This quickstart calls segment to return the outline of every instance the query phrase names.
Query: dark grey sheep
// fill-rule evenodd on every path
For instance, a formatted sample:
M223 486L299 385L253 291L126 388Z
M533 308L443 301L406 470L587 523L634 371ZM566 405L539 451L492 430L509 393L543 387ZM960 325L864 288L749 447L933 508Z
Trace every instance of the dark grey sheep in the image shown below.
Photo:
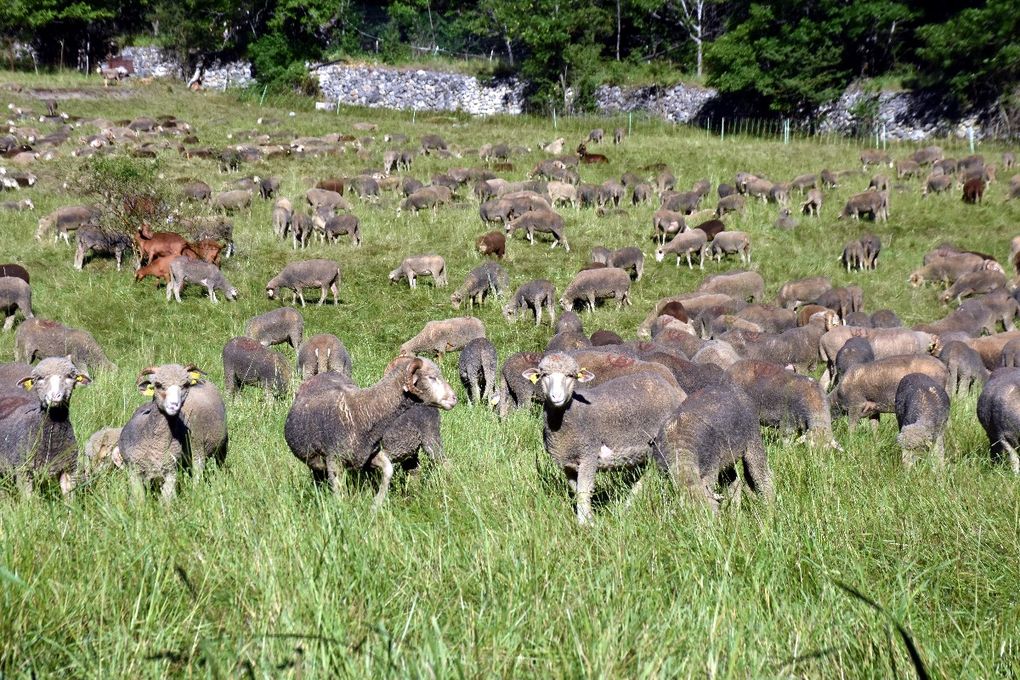
M342 236L347 235L351 237L354 245L357 247L361 245L362 240L360 226L360 222L357 216L349 214L343 214L330 217L322 222L321 230L322 238L329 243L334 243Z
M30 363L43 358L70 356L76 366L86 366L90 371L101 370L113 370L117 367L109 360L93 336L85 330L71 328L54 321L32 318L22 323L15 334L14 356L16 361Z
M191 283L204 286L212 302L217 304L216 290L222 291L227 300L236 300L238 293L236 288L229 282L216 265L203 261L184 256L180 256L173 259L170 263L170 279L167 287L166 300L170 300L172 295L177 302L181 302L181 291L187 283Z
M489 294L504 296L509 292L509 275L499 264L489 261L482 264L470 271L461 285L451 296L451 303L454 308L458 308L465 299L469 301L469 307L473 308L474 304L481 304Z
M25 377L31 375L32 367L30 364L22 362L0 363L0 394L7 392L13 392L20 395L24 389L19 382Z
M879 328L891 328L902 327L902 322L896 313L888 309L881 309L872 313L870 319L872 327Z
M475 338L486 337L485 327L482 321L474 317L467 316L443 320L429 321L417 335L401 345L398 352L404 356L415 354L429 353L441 355L447 352L459 351Z
M17 382L25 392L0 391L0 477L13 476L25 495L32 494L36 477L58 478L62 493L67 494L73 489L77 467L78 446L69 414L70 401L75 387L88 385L91 379L84 371L77 369L68 357L49 357L42 361Z
M593 346L590 340L583 332L568 330L556 334L548 341L545 352L567 351L584 348Z
M424 452L426 456L434 462L444 462L445 458L440 429L440 412L438 408L421 404L415 404L396 417L385 426L380 446L380 450L385 452L391 463L398 464L413 474L418 471L420 463L419 453Z
M458 364L461 381L468 393L468 399L470 403L477 404L483 401L489 402L495 393L498 359L495 347L489 339L483 337L473 339L465 346L460 355Z
M876 357L872 345L866 337L850 337L836 355L832 380L832 384L837 384L840 376L844 375L854 366L874 361Z
M327 259L309 259L290 263L283 268L280 273L266 284L267 297L274 300L282 287L292 290L292 304L300 299L301 307L306 306L302 291L306 288L319 288L321 293L318 305L322 305L326 298L328 289L332 294L334 306L338 304L339 288L341 281L341 271L340 266L336 261Z
M401 414L416 404L452 409L458 400L436 365L429 360L416 357L399 357L390 364L381 380L371 387L358 389L336 373L324 373L309 379L299 389L287 417L284 431L285 439L293 454L310 468L315 482L328 484L334 492L339 491L343 470L378 469L382 476L374 504L377 509L385 499L394 470L393 463L381 445L386 428Z
M584 332L582 320L576 312L570 311L565 311L559 320L555 322L553 327L554 333L559 333L567 331L575 331L580 333Z
M352 369L352 363L350 355L341 340L332 334L319 334L307 339L299 348L297 362L300 375L303 381L322 372L336 371L350 378Z
M75 245L74 267L79 270L83 269L86 255L90 252L94 255L113 255L116 261L118 271L121 271L123 254L131 251L133 246L131 237L126 233L90 226L83 226L76 232Z
M503 306L502 311L505 318L509 321L514 321L523 313L530 309L534 314L536 326L540 325L543 309L547 311L550 318L550 326L556 323L555 309L556 297L554 285L550 281L543 279L537 279L524 284L517 289L507 304Z
M949 341L944 344L938 357L947 367L949 375L946 388L957 396L961 396L975 387L983 387L987 381L990 373L983 363L980 355L973 349L963 342L959 341Z
M573 310L574 305L579 299L587 302L589 310L594 311L596 300L611 298L617 301L617 307L621 307L625 304L630 304L629 292L631 281L629 274L624 270L617 268L601 268L603 269L585 270L578 273L564 291L560 299L561 306L568 311Z
M1008 458L1013 475L1020 475L1020 455L1017 451L1020 440L1020 369L1012 368L1001 368L994 371L980 394L977 404L978 419L988 436L993 461L1001 460L1004 453Z
M735 467L741 461L745 478L752 491L770 502L774 497L772 474L762 440L757 411L750 397L738 386L717 384L708 386L687 398L664 422L653 443L653 455L660 468L667 473L676 485L686 490L693 500L703 502L717 513L723 500L714 490L719 485L727 486L735 501L739 499L740 483Z
M881 413L894 413L896 391L901 379L910 373L922 373L933 379L937 384L946 385L949 372L942 362L929 355L895 355L852 367L841 379L832 400L839 411L847 414L850 427L855 426L861 417L877 420Z
M538 367L524 371L524 377L539 385L544 398L544 446L557 465L563 470L576 497L578 522L585 523L592 518L591 502L597 471L641 467L651 455L652 442L662 425L686 395L676 386L653 373L636 373L609 380L596 387L575 391L576 386L593 380L596 376L592 371L580 367L577 361L567 354L553 353L543 358Z
M244 335L258 341L264 346L287 343L296 350L302 344L303 330L303 318L300 312L290 307L281 307L249 319L245 325Z
M950 400L943 386L925 374L915 373L904 376L899 383L895 396L895 412L900 430L897 441L902 450L902 462L905 467L910 467L916 462L919 451L930 448L934 451L936 462L939 466L943 465L945 457L944 430L949 416Z
M0 276L0 310L5 316L3 331L9 331L14 325L17 313L20 312L25 319L32 319L34 315L32 309L32 293L30 285L20 278L13 276Z
M246 337L235 337L228 341L223 348L222 354L225 387L228 394L233 395L245 386L261 386L267 393L271 391L280 397L287 392L292 374L291 368L285 357L278 352L268 349L256 340Z
M159 482L163 502L170 502L176 493L177 474L180 468L190 469L196 481L202 475L206 462L211 459L222 464L226 457L228 442L225 406L218 390L204 378L204 373L192 365L168 364L144 369L139 375L137 385L139 392L152 398L151 402L138 408L121 431L115 455L119 455L130 472L132 491L136 501L144 498L146 486Z
M564 223L563 217L549 209L540 209L538 210L529 210L506 224L505 230L508 235L518 230L524 229L530 242L533 246L535 232L552 234L553 241L550 247L554 249L557 244L562 244L567 253L571 250L565 236Z
M524 377L523 373L529 369L536 369L543 358L543 354L530 352L518 352L507 357L501 369L500 376L500 384L498 392L491 400L498 403L498 410L500 417L504 418L513 410L525 407L531 403L542 403L542 396L535 383Z

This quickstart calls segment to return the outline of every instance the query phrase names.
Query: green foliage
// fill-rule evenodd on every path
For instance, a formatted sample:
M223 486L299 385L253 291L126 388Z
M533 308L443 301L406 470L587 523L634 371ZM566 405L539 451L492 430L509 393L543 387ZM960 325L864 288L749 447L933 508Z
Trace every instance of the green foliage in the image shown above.
M137 159L119 155L95 155L86 159L74 173L73 182L77 192L87 199L103 208L105 226L120 231L132 233L146 220L153 224L164 223L180 200L180 194L160 176L164 166L159 159Z

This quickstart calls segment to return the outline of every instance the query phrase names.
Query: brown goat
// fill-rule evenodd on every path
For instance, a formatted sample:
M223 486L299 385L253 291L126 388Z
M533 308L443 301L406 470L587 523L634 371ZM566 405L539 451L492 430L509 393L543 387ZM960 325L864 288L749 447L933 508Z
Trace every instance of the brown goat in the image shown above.
M609 161L605 155L601 154L588 154L585 144L581 143L577 148L577 154L579 158L579 162L583 164L607 164Z
M135 238L135 243L141 263L148 263L161 256L180 256L188 243L185 238L175 232L152 232L148 225L144 224L139 228Z

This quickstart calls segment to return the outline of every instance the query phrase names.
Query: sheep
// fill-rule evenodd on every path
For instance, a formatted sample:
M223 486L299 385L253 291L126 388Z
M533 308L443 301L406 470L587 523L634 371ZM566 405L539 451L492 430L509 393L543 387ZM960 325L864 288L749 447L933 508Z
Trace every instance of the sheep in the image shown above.
M41 476L57 478L62 492L66 495L73 489L77 467L78 446L69 416L70 401L76 386L86 386L92 381L86 372L75 367L70 356L46 358L19 379L18 384L26 391L19 394L12 391L0 392L0 477L13 476L25 496L31 495L37 478Z
M873 347L869 340L864 337L850 337L837 352L831 376L833 385L838 384L840 376L844 375L854 366L870 362L875 360L875 355Z
M837 219L848 217L858 220L862 214L870 214L874 220L888 221L889 212L888 205L888 192L872 191L868 191L851 196Z
M186 284L193 283L205 286L211 301L217 304L216 290L222 291L227 300L233 301L237 299L238 291L225 277L216 265L202 261L183 256L172 259L169 266L170 276L167 287L166 300L170 300L172 295L178 303L182 301L180 294Z
M888 191L890 185L889 178L883 174L873 175L870 181L868 187L869 190L873 189L877 191Z
M775 495L772 478L754 404L742 389L734 385L712 384L691 395L668 417L655 437L652 448L654 458L659 468L668 475L675 485L684 489L694 501L702 502L715 513L719 511L722 499L714 490L717 485L727 486L735 503L740 498L740 483L735 469L737 462L742 462L745 480L754 493L767 501L772 501Z
M132 249L132 241L129 236L121 232L112 231L90 226L83 226L77 230L75 238L75 246L74 267L79 270L83 268L85 256L91 250L93 254L111 254L115 257L118 271L121 271L123 253Z
M420 462L418 454L422 450L428 458L437 464L445 461L440 429L440 409L420 404L415 404L386 424L379 447L393 463L400 463L402 468L413 475L419 470Z
M16 316L19 311L25 319L32 319L34 316L32 308L32 293L30 285L19 277L11 276L0 276L0 310L5 316L3 331L8 331L13 327L16 320Z
M721 217L730 212L743 213L746 203L744 197L738 194L734 194L720 199L717 206L715 213L717 217Z
M927 375L918 373L905 375L898 385L895 396L895 413L900 431L897 439L902 451L901 459L904 467L911 468L917 459L918 451L931 447L934 451L937 465L942 466L945 458L944 431L949 416L950 400L944 387Z
M624 247L610 252L606 261L607 266L619 268L633 271L635 279L639 281L643 273L644 259L644 255L640 249L636 247Z
M427 134L422 136L421 141L421 147L423 155L429 155L435 152L448 151L448 146L442 137L436 134Z
M323 304L327 296L327 289L331 292L334 306L339 304L339 289L341 281L341 271L340 266L336 261L327 259L310 259L290 263L283 268L278 275L272 278L266 285L266 294L269 299L274 299L278 296L280 288L286 288L292 291L292 304L300 300L302 308L306 306L303 294L304 288L320 288L319 307Z
M964 275L968 273L981 270L985 265L985 260L976 255L970 254L958 254L945 257L933 258L922 267L912 272L908 280L912 287L917 287L929 282L938 282L951 284Z
M295 457L308 466L316 483L326 483L334 493L340 490L343 468L354 470L377 468L382 474L373 507L378 509L385 500L394 468L388 452L380 446L385 430L396 418L417 403L449 410L457 404L457 398L437 366L429 360L416 357L399 357L390 364L381 380L371 387L361 389L335 380L332 373L319 374L305 382L298 391L285 423L284 434L288 446Z
M826 291L813 301L816 304L830 309L837 312L841 318L845 318L849 313L860 311L863 306L863 290L858 286L846 286L848 287L832 288Z
M777 229L786 230L794 230L799 224L797 220L791 216L791 212L789 208L780 209L778 217L774 224Z
M496 392L496 377L498 361L496 350L489 338L480 337L472 340L465 346L459 358L458 367L461 381L468 393L468 402L474 404L492 401L492 397Z
M920 173L920 164L912 160L908 159L902 160L903 159L896 161L895 168L897 179L911 178Z
M351 211L353 207L340 193L326 189L313 188L305 192L305 200L314 212L322 208L333 210Z
M591 334L590 341L593 347L601 347L621 345L623 344L622 337L612 331L601 329Z
M8 201L0 202L0 211L12 211L17 212L30 210L34 210L35 206L32 200L27 198L16 201Z
M509 321L514 321L529 308L534 314L536 326L540 325L543 309L547 311L550 318L550 326L556 323L555 310L556 295L554 286L550 281L543 279L537 279L524 284L517 289L509 301L502 309L503 316Z
M137 380L137 388L141 394L152 397L152 401L138 408L121 431L116 451L130 472L132 494L136 502L144 498L145 486L160 482L162 502L169 503L175 495L179 467L190 468L194 480L200 480L208 459L222 464L227 454L228 440L225 405L217 388L205 379L205 374L193 365L166 364L142 369Z
M399 204L397 212L409 211L415 213L425 209L432 209L434 214L438 206L442 201L434 187L425 187L414 192L405 198L405 200Z
M922 197L926 198L929 193L933 193L937 194L946 192L952 187L953 181L949 175L937 175L931 174L926 180L922 193Z
M251 318L245 323L244 335L258 341L264 346L287 343L296 350L302 344L303 326L303 317L296 309L289 307L282 307Z
M788 282L781 287L777 297L777 305L789 309L795 308L808 301L816 299L832 287L831 281L828 277L816 276Z
M965 297L976 294L985 294L1004 288L1007 283L1006 276L999 271L989 270L980 270L961 275L940 297L940 302L945 304L954 299L959 302Z
M986 336L963 340L968 346L977 352L986 368L991 371L1002 366L1002 355L1006 345L1015 339L1020 337L1020 331L1009 331ZM16 360L20 360L16 355Z
M979 178L968 179L963 185L963 189L962 202L970 204L981 204L986 185L984 178L978 177Z
M712 219L711 220L701 223L694 227L694 229L703 231L706 235L708 241L712 241L717 235L725 231L725 225L720 219Z
M698 288L698 292L724 294L739 299L749 299L753 302L757 302L764 297L764 280L758 272L738 271L710 275L704 279Z
M227 393L232 396L245 386L253 386L262 387L267 394L271 391L278 396L285 394L288 389L292 374L291 369L285 357L278 352L268 349L255 339L241 336L233 338L226 343L222 351L222 357L224 372L224 382Z
M122 468L124 463L118 447L118 443L123 428L117 427L104 427L92 434L87 441L84 450L87 465L86 474L91 477L112 465L118 468Z
M865 171L869 165L888 165L891 169L893 166L893 162L888 152L878 150L866 149L861 151L860 160Z
M429 321L418 334L400 346L398 353L402 356L425 353L435 354L440 356L447 352L459 351L475 338L486 337L485 327L481 320L469 316L440 320Z
M751 258L751 246L749 237L745 232L734 231L730 232L723 232L714 237L711 246L711 253L720 262L724 254L739 254L742 264L750 264Z
M191 201L208 201L212 195L212 188L206 182L196 180L187 182L181 187L181 192L185 199Z
M512 410L523 408L532 403L542 403L543 398L535 383L524 377L524 371L537 368L543 357L542 353L526 352L518 352L507 357L500 370L500 381L498 389L490 399L490 404L497 406L500 418L506 418Z
M87 331L64 326L54 321L33 318L27 320L21 324L15 334L14 353L15 361L30 363L38 359L44 359L48 357L61 357L69 355L76 366L85 366L89 371L104 370L115 370L116 366L110 361L92 335Z
M808 191L805 201L801 204L800 213L818 217L824 201L824 195L820 189L815 188Z
M616 299L618 309L625 304L631 304L629 293L631 280L629 274L624 270L617 268L606 268L579 272L568 285L560 299L563 310L572 311L576 300L586 300L590 311L594 311L596 300L610 298Z
M250 209L252 196L250 191L242 189L221 192L215 195L212 200L212 207L221 210L226 213L235 212L242 209Z
M743 389L755 404L761 425L801 435L813 446L830 447L837 450L841 450L833 437L829 401L825 392L817 382L806 376L798 375L774 363L755 360L742 360L729 367L727 374L734 383Z
M1020 455L1016 452L1020 443L1020 369L1012 368L1002 368L993 372L984 387L978 399L977 406L978 419L986 433L989 441L992 460L998 462L1006 453L1013 475L1020 475Z
M891 328L900 327L903 325L901 320L892 310L886 309L881 309L872 313L870 318L872 326L876 328Z
M652 217L653 237L659 241L660 246L665 244L667 236L673 236L681 232L685 231L686 227L685 217L683 213L663 209L659 209L654 212Z
M21 362L12 362L10 363L0 363L0 394L7 392L13 392L20 395L23 391L23 387L18 382L26 376L31 374L32 366L27 363Z
M355 215L345 214L330 217L322 221L320 229L323 240L329 243L333 243L338 240L341 236L346 235L350 236L355 247L360 247L362 242L359 219ZM313 217L313 225L316 224L317 217Z
M448 284L445 261L442 256L435 254L425 254L404 258L399 266L391 271L388 276L389 283L395 283L406 278L411 289L416 288L418 276L432 276L435 287L444 287Z
M54 242L63 237L65 243L70 244L68 232L75 230L86 224L92 225L97 224L100 216L99 211L89 206L75 205L60 208L39 219L35 236L37 241L41 241L43 237L52 231L54 236Z
M473 308L474 304L481 304L490 293L500 296L507 294L509 286L509 275L498 264L491 262L486 262L469 272L461 286L451 295L451 303L454 308L459 308L464 299L468 300L469 306Z
M695 229L690 231L679 233L668 243L660 246L656 249L655 256L657 262L662 262L666 255L671 253L676 255L676 266L680 267L681 256L686 256L689 269L693 268L691 257L691 253L697 253L699 257L699 268L703 270L703 265L705 253L708 248L708 240L704 230Z
M941 348L938 337L927 332L896 328L858 328L847 326L837 326L827 331L820 337L818 346L820 359L826 363L827 368L821 379L823 386L827 386L839 351L851 337L862 337L867 339L871 345L875 359L881 359L898 355L922 355L932 352L936 352Z
M331 371L339 372L348 377L351 377L352 365L351 358L346 348L340 339L331 334L319 334L309 338L298 347L297 364L302 381L311 377L320 373Z
M293 219L294 209L290 201L286 198L282 198L277 200L272 210L271 216L273 231L276 236L281 239L285 237Z
M570 247L565 238L563 217L550 210L530 210L507 223L505 230L508 235L518 230L524 229L530 243L534 245L534 232L550 233L554 239L550 247L554 249L557 244L562 243L565 251L569 253Z
M834 395L833 404L847 414L850 427L854 427L861 417L876 419L882 413L894 413L896 390L903 377L912 373L923 373L943 387L947 384L948 370L943 363L931 356L910 354L900 354L853 366L842 377Z
M544 440L546 450L557 465L563 470L576 497L576 517L582 525L592 519L591 503L597 470L641 467L650 457L652 441L665 421L686 396L683 391L657 375L644 372L622 376L602 383L596 387L579 390L575 399L575 386L594 380L596 374L580 366L575 359L565 353L553 353L543 358L537 367L525 370L522 375L540 387L544 400Z
M845 245L841 256L839 259L845 267L848 273L854 269L861 270L864 266L865 253L864 246L860 240L854 240Z

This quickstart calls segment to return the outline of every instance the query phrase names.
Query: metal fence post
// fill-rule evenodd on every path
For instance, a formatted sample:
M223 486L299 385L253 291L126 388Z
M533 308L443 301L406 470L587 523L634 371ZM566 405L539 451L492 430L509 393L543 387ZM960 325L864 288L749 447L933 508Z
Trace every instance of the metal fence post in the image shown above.
M725 140L725 117L724 117L722 118L721 119L721 140Z

